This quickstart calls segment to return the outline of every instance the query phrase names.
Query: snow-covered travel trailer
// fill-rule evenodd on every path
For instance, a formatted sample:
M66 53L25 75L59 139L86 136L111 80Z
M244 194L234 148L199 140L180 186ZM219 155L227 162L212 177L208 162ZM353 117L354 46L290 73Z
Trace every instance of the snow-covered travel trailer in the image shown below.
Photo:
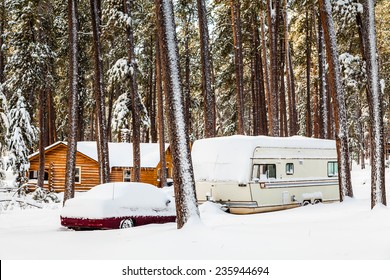
M261 136L231 136L198 140L193 143L192 156L196 186L197 198L200 203L209 200L225 204L229 209L231 213L253 213L284 209L298 206L323 202L332 202L340 200L338 182L338 170L336 146L335 141L294 136L285 138Z

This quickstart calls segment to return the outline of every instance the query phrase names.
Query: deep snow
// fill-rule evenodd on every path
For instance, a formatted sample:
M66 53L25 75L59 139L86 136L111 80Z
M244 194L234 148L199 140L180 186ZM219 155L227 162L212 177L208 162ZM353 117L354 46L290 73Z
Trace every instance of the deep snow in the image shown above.
M376 259L390 260L390 214L389 207L380 206L370 211L370 169L362 170L355 166L352 174L355 198L339 203L316 205L269 213L246 215L234 215L222 212L212 204L200 205L201 222L188 223L182 230L176 230L176 224L148 225L129 229L97 231L74 231L61 227L59 217L61 204L50 204L44 209L17 210L0 212L0 259L114 259L146 259L182 260L203 259L228 259L307 260ZM390 180L390 171L386 168L386 180Z

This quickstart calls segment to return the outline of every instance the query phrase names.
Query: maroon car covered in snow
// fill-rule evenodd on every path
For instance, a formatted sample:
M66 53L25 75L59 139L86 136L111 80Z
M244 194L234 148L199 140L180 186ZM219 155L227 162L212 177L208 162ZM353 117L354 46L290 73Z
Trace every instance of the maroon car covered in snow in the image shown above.
M108 183L99 185L86 192L66 201L61 213L61 225L73 229L110 229L127 228L154 223L162 223L175 222L176 218L176 213L173 199L167 193L152 185L143 183L123 182L118 183Z

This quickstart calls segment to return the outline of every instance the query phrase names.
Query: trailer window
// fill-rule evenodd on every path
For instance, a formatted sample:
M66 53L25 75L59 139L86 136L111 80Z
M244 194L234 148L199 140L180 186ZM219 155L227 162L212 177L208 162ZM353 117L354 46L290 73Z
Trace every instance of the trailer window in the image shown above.
M257 179L261 179L260 180L264 178L268 179L271 178L276 178L276 165L274 164L255 164L253 165L252 178L253 180Z
M294 164L292 163L287 163L286 166L286 175L293 175L294 173Z
M336 162L328 162L328 169L327 167L328 173L328 177L337 177L338 175L338 163Z

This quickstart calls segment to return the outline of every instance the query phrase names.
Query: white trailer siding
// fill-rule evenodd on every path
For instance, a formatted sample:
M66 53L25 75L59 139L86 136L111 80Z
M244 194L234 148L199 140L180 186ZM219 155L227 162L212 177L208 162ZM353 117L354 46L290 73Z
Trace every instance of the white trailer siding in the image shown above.
M233 136L200 140L194 143L192 154L198 201L211 200L219 201L228 205L237 212L246 212L241 208L246 208L247 212L256 212L261 208L266 211L275 208L282 209L288 207L301 205L304 201L335 201L339 200L338 182L336 169L337 157L335 141L300 137L291 137L281 138L260 136L256 137L246 136Z

